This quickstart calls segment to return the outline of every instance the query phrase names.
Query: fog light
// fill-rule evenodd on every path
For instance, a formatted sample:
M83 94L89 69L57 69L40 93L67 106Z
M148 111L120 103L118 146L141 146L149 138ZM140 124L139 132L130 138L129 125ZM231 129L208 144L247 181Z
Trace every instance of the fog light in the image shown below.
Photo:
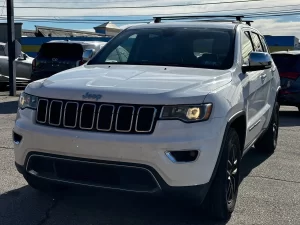
M16 145L19 145L22 139L22 136L14 132L13 133L13 140Z
M166 156L173 162L176 163L185 163L192 162L196 161L199 155L199 151L197 150L187 150L183 151L170 151L166 152Z

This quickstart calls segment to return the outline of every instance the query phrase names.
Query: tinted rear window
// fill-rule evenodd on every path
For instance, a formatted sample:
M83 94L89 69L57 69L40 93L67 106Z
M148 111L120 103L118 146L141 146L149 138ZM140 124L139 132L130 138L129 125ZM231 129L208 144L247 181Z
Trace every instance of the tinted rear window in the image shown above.
M281 54L273 54L272 57L280 73L281 72L300 72L300 55Z
M82 46L79 44L74 44L54 43L46 43L48 44L43 44L41 48L39 53L39 57L48 58L68 59L74 59L78 60L82 58L83 50Z

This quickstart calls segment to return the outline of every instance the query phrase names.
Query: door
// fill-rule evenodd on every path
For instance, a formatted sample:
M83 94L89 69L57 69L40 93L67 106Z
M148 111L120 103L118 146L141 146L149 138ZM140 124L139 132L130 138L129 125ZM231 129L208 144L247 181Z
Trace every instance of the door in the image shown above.
M253 142L258 136L262 130L266 119L266 115L268 111L268 107L266 107L266 101L268 93L267 87L268 79L267 71L263 70L258 71L248 72L245 74L245 78L248 82L244 89L246 105L247 122L248 120L247 127L246 140L245 144L247 145ZM244 64L249 64L249 54L253 51L264 51L257 35L256 38L250 30L242 30L242 55Z
M270 95L271 82L273 75L273 71L272 73L273 68L271 68L260 71L260 86L261 86L257 93L257 97L255 106L258 113L258 117L262 117L258 120L260 120L260 126L258 126L260 130L267 127L268 123L266 122L268 122L267 118L271 108L272 108L269 101ZM264 52L268 53L268 51L266 47L262 41L261 37L259 34L252 31L251 33L251 37L254 47L255 51Z
M18 80L22 80L27 81L25 80L30 80L31 73L32 69L32 58L31 58L26 55L25 59L22 52L21 55L21 56L16 59L16 76Z
M273 107L275 103L276 98L275 97L277 93L278 79L278 77L276 75L278 72L277 68L273 60L272 61L272 65L270 69L265 70L267 77L264 84L267 92L268 92L265 100L266 102L265 108L268 110L267 113L267 115L263 115L266 117L266 120L263 127L265 130L268 126L273 112ZM261 43L263 47L263 51L269 54L270 54L269 50L264 37L262 35L258 35L260 39Z

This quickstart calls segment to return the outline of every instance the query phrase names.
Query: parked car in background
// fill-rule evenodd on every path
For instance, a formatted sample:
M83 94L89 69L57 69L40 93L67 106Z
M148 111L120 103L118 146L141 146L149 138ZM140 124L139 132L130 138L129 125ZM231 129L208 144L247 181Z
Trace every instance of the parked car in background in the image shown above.
M37 56L33 61L32 68L31 81L33 81L49 77L59 72L79 66L85 63L84 57L84 53L89 54L88 58L92 57L95 53L99 51L107 42L98 42L76 41L68 41L60 40L58 41L51 41L43 44L40 49Z
M297 106L300 112L300 50L296 51L285 51L275 52L271 54L274 61L278 69L280 74L281 84L281 90L279 96L279 104L282 105Z
M34 58L30 57L26 54L22 52L21 52L20 56L15 60L16 62L16 81L19 83L28 83L30 80L30 78L32 70L32 62ZM5 53L5 43L0 43L0 89L4 88L8 85L9 81L9 74L8 57Z

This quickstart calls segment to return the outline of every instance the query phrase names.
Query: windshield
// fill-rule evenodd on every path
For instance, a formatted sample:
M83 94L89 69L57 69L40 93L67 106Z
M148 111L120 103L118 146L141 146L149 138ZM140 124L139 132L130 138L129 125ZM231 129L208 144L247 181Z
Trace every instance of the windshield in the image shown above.
M87 65L102 64L112 64L148 65L169 66L189 67L219 69L230 69L233 63L234 53L234 30L223 29L191 28L150 28L146 29L130 29L121 33L109 42Z

